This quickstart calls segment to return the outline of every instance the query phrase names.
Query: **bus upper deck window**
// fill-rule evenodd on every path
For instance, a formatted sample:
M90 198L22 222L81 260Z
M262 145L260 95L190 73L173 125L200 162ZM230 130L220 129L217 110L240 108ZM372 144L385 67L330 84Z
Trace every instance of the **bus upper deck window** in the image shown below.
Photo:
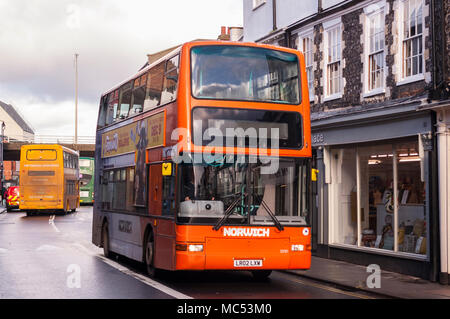
M162 94L162 104L171 102L175 100L178 80L178 74L179 56L177 55L166 62L166 66L164 80L164 86Z
M144 110L155 108L161 104L161 96L163 85L164 73L165 67L165 63L163 62L151 68L148 73L148 76L146 92L146 97L144 103Z
M145 74L140 77L136 79L135 79L133 87L132 100L131 99L132 106L130 111L130 115L136 114L141 112L143 111L144 103L146 92L146 85L147 75Z
M130 109L131 99L132 93L131 89L132 85L132 81L131 81L121 87L120 92L120 106L117 111L116 119L123 119L127 117Z

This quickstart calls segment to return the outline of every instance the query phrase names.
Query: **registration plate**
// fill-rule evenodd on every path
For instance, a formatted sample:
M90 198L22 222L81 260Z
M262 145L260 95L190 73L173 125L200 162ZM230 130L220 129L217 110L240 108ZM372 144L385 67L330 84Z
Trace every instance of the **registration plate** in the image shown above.
M249 260L239 259L238 260L234 260L234 267L262 267L263 265L263 263L261 259L253 259Z

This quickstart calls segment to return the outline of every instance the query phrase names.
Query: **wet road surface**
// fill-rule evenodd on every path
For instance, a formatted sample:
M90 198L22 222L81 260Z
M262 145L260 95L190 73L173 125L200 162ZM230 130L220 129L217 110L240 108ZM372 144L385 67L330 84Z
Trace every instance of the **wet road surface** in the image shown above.
M65 216L45 215L27 217L24 212L13 212L0 214L0 298L100 298L164 299L169 298L194 298L285 299L337 299L341 298L362 299L374 298L374 296L358 291L349 291L284 272L273 272L268 280L256 282L249 272L218 271L202 272L165 272L155 281L145 275L144 267L138 263L123 257L113 260L104 258L102 250L91 243L92 213L92 206L83 206L75 212Z

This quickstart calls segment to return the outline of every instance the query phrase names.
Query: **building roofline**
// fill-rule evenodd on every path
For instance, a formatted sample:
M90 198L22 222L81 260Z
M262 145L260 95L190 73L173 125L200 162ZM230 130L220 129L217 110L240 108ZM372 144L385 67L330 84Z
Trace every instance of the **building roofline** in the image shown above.
M0 106L13 120L15 122L20 126L23 131L31 134L35 134L34 129L31 127L20 113L13 105L5 103L1 101L0 102Z

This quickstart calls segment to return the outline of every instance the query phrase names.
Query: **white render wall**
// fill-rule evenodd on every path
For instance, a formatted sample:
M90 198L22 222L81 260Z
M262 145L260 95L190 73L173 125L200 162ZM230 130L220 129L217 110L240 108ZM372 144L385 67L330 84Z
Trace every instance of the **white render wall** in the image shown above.
M437 111L437 136L439 184L439 200L440 222L440 234L441 266L441 273L446 274L450 274L450 105Z
M266 3L257 8L258 9L253 10L253 0L243 0L243 10L244 18L243 22L244 30L244 35L243 42L253 42L268 34L272 31L273 27L273 13L272 0L266 0Z
M22 136L25 134L30 135L29 133L24 132L20 126L16 123L2 107L0 107L0 121L5 123L6 127L5 128L5 136L17 137ZM0 134L1 136L1 132L0 130ZM1 123L0 124L1 127Z
M318 0L277 0L276 5L277 27L282 28L290 25L296 22L313 14L317 13L318 9Z
M265 4L253 10L253 0L243 0L244 30L244 42L253 42L262 38L270 34L273 30L273 0L266 0ZM276 26L278 31L292 24L313 14L317 13L318 9L318 0L276 0ZM321 0L323 1L322 5L324 10L340 3L344 3L347 1L337 0Z

